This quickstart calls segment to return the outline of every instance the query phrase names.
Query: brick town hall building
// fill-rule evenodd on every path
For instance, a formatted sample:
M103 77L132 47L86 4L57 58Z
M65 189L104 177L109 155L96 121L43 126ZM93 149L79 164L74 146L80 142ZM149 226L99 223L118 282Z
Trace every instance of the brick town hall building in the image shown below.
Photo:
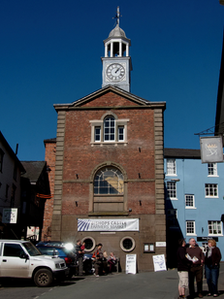
M119 8L116 27L110 32L109 36L104 42L105 52L102 61L103 69L102 88L70 104L59 104L53 105L58 114L56 139L45 140L46 151L45 156L47 163L51 170L49 176L53 198L46 203L42 239L68 241L85 240L88 253L93 251L97 243L103 243L103 249L108 253L112 251L120 258L121 270L125 270L126 254L136 254L138 271L153 271L153 255L166 254L166 238L164 196L164 168L163 113L166 106L165 102L151 102L130 93L130 74L132 69L131 58L129 54L130 41L119 25Z

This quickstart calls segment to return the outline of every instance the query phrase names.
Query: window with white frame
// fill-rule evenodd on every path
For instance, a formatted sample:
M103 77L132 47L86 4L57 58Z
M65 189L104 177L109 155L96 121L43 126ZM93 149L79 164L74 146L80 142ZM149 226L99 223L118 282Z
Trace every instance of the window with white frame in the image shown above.
M167 159L167 166L166 175L176 175L176 160L174 159Z
M191 220L187 220L186 223L186 234L189 235L195 235L195 221Z
M91 127L91 144L123 143L127 143L127 124L129 120L127 119L118 119L116 115L107 114L102 116L103 117L99 120L92 120L90 121Z
M124 141L124 126L118 126L118 141Z
M177 197L176 186L176 182L169 181L171 182L167 182L167 197L171 199L176 199Z
M188 208L194 208L195 206L195 202L194 195L190 194L185 194L185 207Z
M216 184L205 184L205 196L208 197L218 197L218 185Z
M104 119L104 140L105 142L110 141L115 141L115 121L114 117L110 116L109 116Z
M95 129L95 133L94 138L95 142L100 142L101 138L101 127L100 126L96 126Z
M222 235L222 222L220 221L208 221L208 235Z
M217 163L208 163L208 176L217 176Z

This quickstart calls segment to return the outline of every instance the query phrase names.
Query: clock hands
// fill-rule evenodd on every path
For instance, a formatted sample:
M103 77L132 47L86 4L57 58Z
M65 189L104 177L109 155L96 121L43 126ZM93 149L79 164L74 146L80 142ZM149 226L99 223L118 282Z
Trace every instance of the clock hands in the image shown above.
M120 68L119 66L115 72L116 74L120 69Z

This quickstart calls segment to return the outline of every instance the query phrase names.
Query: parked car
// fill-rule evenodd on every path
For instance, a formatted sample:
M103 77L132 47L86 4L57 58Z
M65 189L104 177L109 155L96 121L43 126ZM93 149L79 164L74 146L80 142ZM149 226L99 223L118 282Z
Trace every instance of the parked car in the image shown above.
M66 274L67 267L65 262L62 258L56 257L44 256L32 243L28 241L16 240L0 240L0 277L23 278L29 278L33 279L36 285L40 287L44 286L48 286L52 283L54 278L63 278Z
M56 256L64 259L67 267L68 267L69 271L68 275L70 278L74 275L76 274L76 270L78 266L77 263L77 259L74 245L71 243L65 243L58 241L49 241L45 242L40 242L36 244L36 246L40 251L42 254L52 256Z

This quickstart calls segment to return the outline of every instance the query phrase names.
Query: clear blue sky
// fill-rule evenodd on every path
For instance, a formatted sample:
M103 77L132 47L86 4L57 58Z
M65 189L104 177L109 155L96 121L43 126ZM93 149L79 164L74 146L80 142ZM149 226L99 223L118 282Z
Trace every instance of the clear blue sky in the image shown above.
M0 7L0 121L0 129L14 151L19 142L19 151L18 156L20 160L44 160L44 147L43 140L56 137L57 115L52 104L73 102L101 88L102 80L102 69L101 58L104 54L104 41L115 26L115 20L116 6L120 7L121 16L120 26L131 40L130 53L133 65L131 88L131 93L151 101L166 101L167 107L165 114L165 147L188 148L199 148L199 138L193 134L214 126L224 23L224 6L219 5L219 0L141 0L99 1L51 0L0 0Z

